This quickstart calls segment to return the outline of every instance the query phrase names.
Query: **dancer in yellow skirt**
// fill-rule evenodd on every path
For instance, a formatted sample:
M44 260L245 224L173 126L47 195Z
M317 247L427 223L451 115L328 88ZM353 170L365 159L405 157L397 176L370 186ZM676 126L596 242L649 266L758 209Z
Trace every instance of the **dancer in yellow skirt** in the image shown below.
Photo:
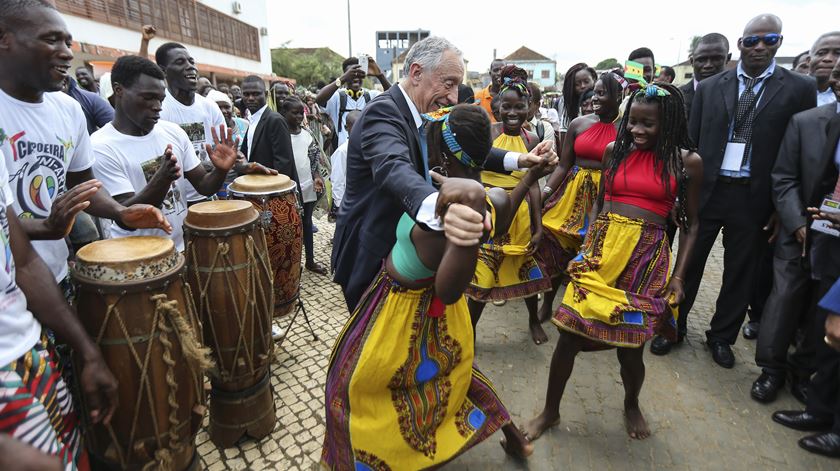
M474 366L473 331L463 293L472 277L478 254L478 246L462 247L449 242L441 232L424 231L405 213L397 226L397 241L375 281L369 286L333 348L326 383L326 431L321 463L330 470L413 470L439 467L502 428L506 439L502 442L507 452L524 458L533 450L511 419L490 383ZM440 175L474 180L473 190L464 192L458 202L481 212L490 211L492 226L486 236L505 234L513 209L522 201L529 186L541 176L544 164L531 169L510 196L500 189L487 193L478 181L479 171L491 146L489 118L480 107L461 105L425 116L430 163Z
M553 321L561 331L552 361L544 410L527 424L525 431L530 440L535 440L548 428L559 423L559 405L578 351L616 347L625 392L624 411L626 430L631 439L644 439L650 435L650 429L639 407L638 401L644 378L643 345L656 333L676 337L676 307L684 296L683 279L696 237L698 225L697 210L703 175L701 158L693 150L687 131L682 94L671 84L648 85L631 96L616 141L607 147L599 200L593 211L593 222L587 231L581 252L569 263L568 272L571 279L561 304L555 312ZM666 221L676 203L681 235L675 267L671 275L670 245L665 232Z
M503 236L497 236L481 246L474 278L465 295L470 299L469 307L474 329L478 322L486 302L511 300L524 298L529 314L529 326L534 343L540 344L548 341L537 316L537 294L549 290L551 286L549 278L545 277L533 254L542 236L542 225L540 221L540 198L538 186L534 184L528 189L530 202L524 202L518 206L508 233ZM526 153L538 144L538 137L522 128L526 122L530 101L530 92L527 85L527 72L520 68L510 65L501 70L503 83L498 96L501 122L492 125L492 132L495 136L492 146L513 152ZM487 188L500 188L509 192L520 183L525 173L518 170L508 174L482 171L481 180Z
M566 265L579 251L589 224L589 215L596 199L601 178L602 160L607 145L615 140L619 105L628 82L613 72L606 72L596 81L592 101L594 113L576 118L569 125L558 166L548 180L542 191L543 204L542 221L544 234L536 255L545 275L551 279L553 289L546 293L539 314L540 322L550 319L554 299L560 285L567 282Z

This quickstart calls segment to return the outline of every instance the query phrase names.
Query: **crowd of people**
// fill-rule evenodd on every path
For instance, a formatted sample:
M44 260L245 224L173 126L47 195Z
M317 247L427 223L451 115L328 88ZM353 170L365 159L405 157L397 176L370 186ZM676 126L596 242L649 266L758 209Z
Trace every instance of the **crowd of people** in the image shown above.
M501 429L506 453L525 459L545 430L560 423L559 406L578 352L616 349L625 394L624 417L628 436L640 440L652 435L638 399L645 379L644 348L662 356L681 346L710 251L723 232L723 278L706 339L714 363L732 369L737 335L757 340L755 362L763 369L749 393L757 402L773 402L787 382L805 410L775 412L772 421L808 433L798 444L810 452L840 458L840 232L840 32L825 32L787 71L773 59L783 40L781 19L768 13L749 20L737 41L740 59L732 63L729 39L718 33L705 34L692 49L693 80L677 88L672 67L657 68L652 50L640 46L627 57L642 69L639 75L576 64L567 71L559 100L550 100L521 67L495 59L490 65L491 84L477 92L462 83L465 65L461 50L441 36L418 41L407 51L402 80L392 85L372 58L364 71L357 57L344 60L342 74L314 91L249 75L236 84L215 83L202 76L187 46L169 41L148 54L155 26L144 26L138 54L117 58L110 72L97 78L83 66L70 73L72 33L49 0L8 0L0 3L0 238L3 242L0 305L0 462L2 469L89 469L80 420L108 423L116 407L116 378L73 312L74 288L69 275L75 250L94 240L146 234L171 238L177 250L184 250L183 224L190 204L225 196L229 183L242 174L284 174L296 183L302 209L305 268L327 283L329 271L343 291L350 316L334 346L326 379L326 428L321 464L329 469L423 469L441 466ZM517 425L487 376L476 367L475 340L486 302L503 303L524 299L530 335L537 346L549 341L542 325L549 320L561 331L552 358L543 411ZM329 268L313 244L318 209L336 223ZM72 394L85 396L85 418ZM79 360L72 372L67 357L71 350ZM363 88L374 80L381 90Z

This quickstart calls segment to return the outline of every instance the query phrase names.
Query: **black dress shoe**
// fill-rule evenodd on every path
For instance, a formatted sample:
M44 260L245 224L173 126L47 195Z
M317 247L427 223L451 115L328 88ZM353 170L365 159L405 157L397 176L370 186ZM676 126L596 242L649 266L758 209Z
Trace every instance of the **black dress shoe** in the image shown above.
M777 411L772 415L772 419L776 422L789 428L802 431L827 431L832 427L833 421L833 417L829 415L819 415L813 414L807 411Z
M785 377L780 375L774 375L763 372L756 381L752 384L751 393L751 397L758 402L767 403L771 402L775 400L779 392L783 387L785 383Z
M727 343L718 341L708 341L707 343L711 351L713 359L719 366L726 368L732 368L735 362L734 355L730 347Z
M799 446L807 451L829 457L840 458L840 433L830 432L825 432L827 433L818 434L805 437L799 440Z
M760 326L759 322L751 321L746 323L743 327L742 332L744 338L750 340L756 339L759 334L759 326Z
M791 393L798 401L804 405L807 405L808 400L808 396L810 389L810 381L807 379L803 379L794 377L791 381Z
M657 334L651 342L650 349L651 353L657 355L665 355L669 353L674 345L681 343L684 339L684 336L678 336L677 342L672 342L663 336Z

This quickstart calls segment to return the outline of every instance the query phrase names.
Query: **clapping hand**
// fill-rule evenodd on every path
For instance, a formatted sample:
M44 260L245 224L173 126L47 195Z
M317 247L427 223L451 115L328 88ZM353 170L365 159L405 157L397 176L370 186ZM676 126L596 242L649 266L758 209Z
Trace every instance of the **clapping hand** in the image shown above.
M86 209L90 204L90 200L97 191L102 187L102 183L97 180L93 179L77 185L71 189L61 194L53 201L49 215L44 221L46 232L51 239L60 239L66 237L70 232L74 223L77 214Z
M238 139L233 139L233 130L220 124L218 133L214 127L211 127L211 133L213 141L213 145L205 144L206 150L209 158L215 167L226 172L230 170L235 165L238 155L237 149L239 144Z

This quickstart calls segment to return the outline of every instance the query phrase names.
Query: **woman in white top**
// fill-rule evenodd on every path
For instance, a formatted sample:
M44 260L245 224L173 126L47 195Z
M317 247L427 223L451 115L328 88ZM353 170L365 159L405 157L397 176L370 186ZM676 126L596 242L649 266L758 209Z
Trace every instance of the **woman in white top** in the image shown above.
M304 130L302 126L304 118L304 103L297 97L292 95L281 104L281 112L288 124L299 182L304 211L303 220L304 244L306 256L305 269L321 275L327 275L327 269L314 260L313 247L313 210L320 195L324 193L324 182L320 173L319 164L321 153L317 143L309 132Z

